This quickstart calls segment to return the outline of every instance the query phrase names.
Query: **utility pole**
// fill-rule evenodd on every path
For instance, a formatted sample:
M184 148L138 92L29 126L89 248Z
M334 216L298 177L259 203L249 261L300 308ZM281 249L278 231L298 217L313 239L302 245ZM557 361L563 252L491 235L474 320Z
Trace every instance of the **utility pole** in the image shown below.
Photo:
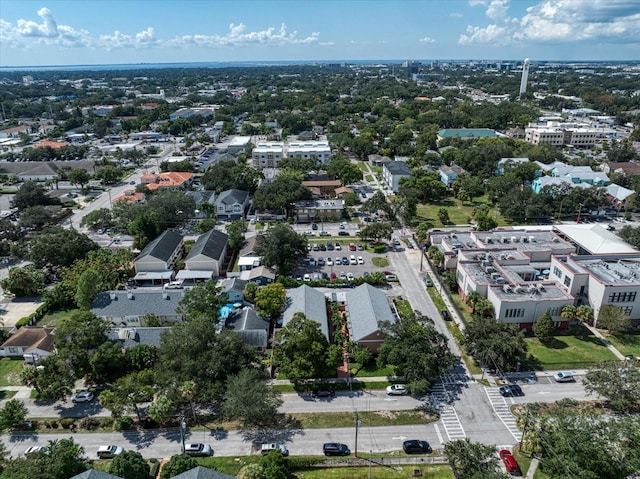
M359 419L357 409L354 414L355 420L355 447L354 456L358 458L358 430L361 423Z

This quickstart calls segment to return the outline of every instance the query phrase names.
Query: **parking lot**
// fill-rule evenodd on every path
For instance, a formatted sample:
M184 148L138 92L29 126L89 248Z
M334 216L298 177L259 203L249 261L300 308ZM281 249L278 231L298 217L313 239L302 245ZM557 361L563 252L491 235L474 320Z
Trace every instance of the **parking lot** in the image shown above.
M377 254L366 251L363 243L355 239L331 238L323 239L310 237L308 245L311 249L304 260L300 262L298 266L294 271L294 277L301 279L330 279L333 273L339 279L344 272L344 279L358 278L377 271L393 271L390 265L383 267L374 266L372 261L373 257L385 257L385 254ZM354 278L348 278L349 272Z

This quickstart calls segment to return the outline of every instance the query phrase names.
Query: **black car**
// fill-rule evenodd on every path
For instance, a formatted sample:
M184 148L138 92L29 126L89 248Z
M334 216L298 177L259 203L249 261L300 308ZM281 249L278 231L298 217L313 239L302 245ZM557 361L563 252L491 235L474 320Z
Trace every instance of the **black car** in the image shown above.
M524 394L520 386L515 384L510 384L500 387L499 390L500 394L504 397L509 396L513 397L518 396L523 396Z
M313 223L311 224L312 230L318 230L318 225L316 223Z
M351 454L351 452L347 445L340 443L325 443L323 446L323 452L325 456L346 456Z
M406 454L428 454L432 452L432 449L428 442L419 440L408 440L403 442L403 449Z
M319 398L334 397L335 395L335 391L330 389L316 389L311 392L312 397L315 398Z
M349 236L349 233L347 231L341 230L338 233L339 236Z
M451 319L450 313L446 310L442 310L441 313L443 319L447 321L450 321Z
M345 256L344 258L343 256L341 260L342 264L343 265L349 265L349 259Z
M334 245L330 242L328 242L326 246L327 250L329 251L333 251L334 249Z

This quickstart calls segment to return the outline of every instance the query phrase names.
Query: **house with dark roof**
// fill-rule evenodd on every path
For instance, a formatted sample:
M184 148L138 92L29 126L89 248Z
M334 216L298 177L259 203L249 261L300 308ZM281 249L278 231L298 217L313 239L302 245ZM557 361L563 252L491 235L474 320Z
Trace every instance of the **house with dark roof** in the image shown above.
M96 470L97 469L90 469L77 475L71 477L70 479L124 479L119 476Z
M265 285L271 283L275 280L276 276L276 272L272 268L262 265L260 265L247 270L243 270L240 275L240 278L245 281L249 281L257 283L260 285Z
M326 300L324 294L307 285L303 285L296 288L288 290L285 301L285 308L283 314L283 326L286 326L296 313L303 313L307 319L314 321L319 324L323 335L330 341L329 333L328 316Z
M232 189L221 192L215 200L215 213L217 218L223 220L235 220L243 218L249 205L249 192L235 189Z
M206 468L201 466L196 467L183 473L173 476L173 479L235 479L235 477L220 472L215 470Z
M395 161L390 161L383 164L382 177L387 186L392 192L397 193L399 189L401 178L408 178L411 173L411 169L405 162Z
M200 279L206 280L216 276L220 276L226 266L226 262L228 246L228 235L214 229L199 236L196 242L191 249L185 261L185 265L186 269L179 272L177 276L178 279L191 279L195 280Z
M143 326L142 317L148 314L154 314L159 317L161 322L178 322L183 320L184 316L177 311L180 302L184 294L183 289L146 290L136 289L124 291L110 291L98 293L92 304L91 312L108 322L114 327L138 327Z
M209 212L215 210L215 202L216 196L214 191L205 190L201 191L189 191L185 192L185 196L189 196L193 198L197 209L194 213L194 217L200 219L206 218Z
M140 345L146 345L155 347L159 347L161 335L172 328L168 327L137 327L135 328L118 328L112 329L106 334L109 340L120 345L124 349L128 349Z
M54 328L48 327L44 327L24 326L19 329L4 342L0 347L0 357L17 358L23 358L26 363L32 364L37 363L39 359L45 358L54 352L53 335Z
M359 346L365 347L375 353L383 343L385 338L380 326L381 322L395 322L395 317L388 302L386 294L381 290L366 283L346 292L346 303L347 321L350 340Z
M173 270L177 262L182 256L184 249L184 244L182 235L174 231L167 230L155 239L146 245L146 246L134 261L134 266L136 273L136 281L154 280L169 281L173 276Z
M252 348L261 354L267 350L270 324L269 320L262 318L252 307L244 307L239 309L235 309L226 319L224 327L237 333L240 337L245 345Z

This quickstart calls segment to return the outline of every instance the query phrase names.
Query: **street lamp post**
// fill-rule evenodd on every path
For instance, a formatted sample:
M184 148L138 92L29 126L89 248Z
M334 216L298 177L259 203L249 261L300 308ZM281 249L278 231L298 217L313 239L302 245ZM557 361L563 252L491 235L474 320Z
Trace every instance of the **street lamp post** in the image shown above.
M180 430L182 446L182 451L184 454L185 450L185 446L186 427L186 421L183 419L180 424Z

